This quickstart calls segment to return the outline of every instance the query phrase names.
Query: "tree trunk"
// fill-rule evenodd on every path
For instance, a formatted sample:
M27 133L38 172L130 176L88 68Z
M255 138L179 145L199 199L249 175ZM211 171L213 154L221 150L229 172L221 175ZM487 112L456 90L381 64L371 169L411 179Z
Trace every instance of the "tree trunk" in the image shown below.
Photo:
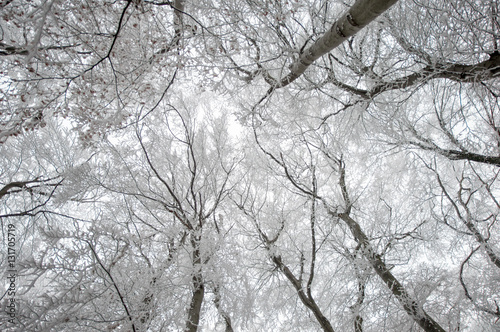
M224 320L226 325L226 327L225 332L234 332L232 325L231 319L228 313L222 309L221 304L221 296L220 291L218 286L214 287L214 293L215 297L214 299L214 303L217 309Z
M189 308L185 331L188 332L196 332L198 328L200 319L201 308L203 303L205 290L204 285L202 273L202 263L201 254L199 246L201 237L198 235L191 235L191 244L193 248L192 258L193 262L193 268L192 283L193 291Z
M370 23L397 2L397 0L357 0L350 10L341 16L323 36L301 54L298 60L291 64L290 73L279 82L277 87L282 87L289 84L302 75L309 66L316 60L338 46L350 37L354 35Z
M274 255L271 258L274 263L284 274L291 283L296 290L302 303L311 310L324 331L327 332L335 332L330 322L323 314L313 298L308 296L304 291L304 288L299 280L295 277L290 269L283 262L280 256Z
M361 249L364 256L375 270L377 274L383 281L395 297L396 297L403 307L407 314L427 332L445 332L445 330L425 312L413 297L408 293L404 287L389 270L379 255L375 253L370 244L368 238L361 228L358 223L345 213L338 214L338 216L347 224L356 240L361 245Z

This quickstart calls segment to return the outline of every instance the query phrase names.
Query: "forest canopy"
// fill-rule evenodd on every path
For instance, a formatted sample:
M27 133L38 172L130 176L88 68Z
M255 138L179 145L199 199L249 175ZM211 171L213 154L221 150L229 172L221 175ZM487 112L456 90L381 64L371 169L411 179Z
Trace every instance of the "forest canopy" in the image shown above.
M112 0L0 0L0 252L2 275L0 326L1 331L354 331L497 331L500 327L500 183L500 29L498 0L309 0Z

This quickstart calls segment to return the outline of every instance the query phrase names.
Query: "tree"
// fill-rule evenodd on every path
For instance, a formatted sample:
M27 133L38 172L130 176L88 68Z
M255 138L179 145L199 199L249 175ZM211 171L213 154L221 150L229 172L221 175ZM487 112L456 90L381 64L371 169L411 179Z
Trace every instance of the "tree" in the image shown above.
M0 27L1 85L0 143L5 156L0 191L4 217L21 223L20 233L32 247L40 243L42 248L21 254L22 271L28 278L20 300L27 309L18 315L21 329L97 330L268 330L385 331L416 330L433 331L496 330L499 316L498 169L500 163L498 1L402 1L354 0L349 2L224 0L182 1L37 1L1 1ZM47 141L61 143L40 153ZM20 156L18 164L8 163L10 155ZM46 155L61 155L52 162Z
M89 157L89 152L80 150L76 147L77 139L66 130L60 128L61 124L48 120L46 130L27 134L17 140L12 140L1 145L2 164L1 217L2 237L2 271L9 281L2 295L2 305L12 304L8 311L3 305L1 325L4 330L34 329L43 325L43 319L39 320L43 313L54 309L47 305L46 298L35 299L38 290L39 282L46 286L45 293L54 295L55 304L60 299L61 291L53 288L49 281L49 266L55 269L54 260L57 256L48 257L63 235L50 228L54 224L64 225L78 220L70 211L75 207L74 202L82 200L87 184L81 180L86 170L86 161ZM71 248L71 250L59 250L65 253L61 259L67 262L75 260L72 254L79 249ZM63 282L78 279L78 275L72 275ZM54 234L53 238L47 234Z
M229 178L236 164L235 160L231 158L231 152L228 148L228 138L223 120L215 119L213 128L208 127L209 121L205 120L199 125L206 127L204 132L197 129L196 112L181 110L170 104L163 114L151 115L150 121L144 121L136 130L136 135L143 153L148 171L136 171L125 161L125 165L136 184L147 183L146 187L139 185L131 190L126 188L122 189L125 195L132 196L145 205L147 200L157 205L170 214L175 222L180 224L178 227L182 237L179 243L189 251L190 271L185 273L191 276L191 297L187 307L186 331L197 331L199 325L206 288L210 282L214 284L213 291L216 297L215 303L219 311L221 299L217 280L211 281L206 275L205 267L216 253L218 245L216 239L224 236L219 226L221 216L216 214L230 191ZM165 132L159 132L150 123L158 124L162 119L158 117L163 117ZM168 241L173 244L175 240L170 237L171 229L165 230ZM159 154L152 151L160 143L166 150L160 150ZM224 319L230 328L230 317L222 313ZM207 238L215 237L215 243L208 242ZM148 174L147 178L142 178L143 174Z
M291 121L286 127L283 122L278 126L259 123L255 128L255 138L263 153L275 164L282 179L289 182L289 190L297 195L316 200L324 207L323 213L326 219L343 221L346 227L343 231L351 234L353 242L343 240L344 252L350 252L352 257L359 255L360 259L354 265L352 276L357 277L355 271L364 271L370 275L370 270L377 274L382 284L398 300L401 307L424 331L444 331L442 311L454 312L453 304L442 304L432 315L423 307L436 308L436 304L429 297L425 284L430 282L427 276L419 287L419 281L412 279L412 287L407 287L399 279L403 276L401 268L412 269L411 261L419 256L418 252L431 245L435 239L426 230L434 226L427 220L431 216L442 225L443 220L432 210L437 204L438 194L430 198L420 197L426 191L418 181L427 178L426 172L430 167L410 169L398 158L386 156L382 162L370 158L379 158L378 151L374 155L361 147L369 145L359 144L365 137L355 137L358 133L340 129L348 127L344 120L339 119L335 126L325 128L319 133L313 130L322 119L313 115L309 123ZM302 234L280 229L271 233L262 231L262 221L254 222L265 246L272 249L269 254L271 259L290 281L302 300L305 285L301 287L304 255L300 252L292 257L280 242L281 233L286 232L286 237L300 241ZM470 222L470 207L474 206L468 194L462 198L451 198L441 181L437 181L459 215L467 214L469 219L462 217L464 226L469 225L469 236L475 236L485 249L486 256L494 265L497 250L487 243L475 223L481 223L478 215L484 215L485 227L492 231L498 207L494 203L480 213L473 213L478 219ZM447 278L454 275L455 271L462 271L472 255L461 253L465 259L451 269L439 267L434 272L437 278ZM367 164L362 174L369 178L364 179L358 175L352 175L351 186L346 179L346 162L360 170L362 164ZM454 282L447 285L442 293L435 289L443 298L448 291L464 286L455 275ZM363 304L365 297L370 297L373 288L358 286L360 296L357 302ZM494 317L498 315L491 297L489 308L483 304L479 307ZM362 325L364 308L352 321L358 331ZM318 317L318 322L324 330L331 331L336 322L330 322L325 326ZM479 297L486 299L489 292L482 287L477 287ZM450 234L439 226L438 236L449 239ZM302 104L301 109L312 115L315 107ZM452 223L448 213L444 216L445 224L459 231ZM342 232L334 231L320 242L333 241L333 234ZM449 321L449 329L461 325L461 321ZM496 283L490 279L481 283L493 288ZM390 147L385 141L369 146ZM410 199L402 200L401 194L404 189ZM466 185L467 193L480 193ZM262 206L249 200L249 208ZM487 188L491 182L476 180ZM319 249L310 257L322 257ZM356 140L356 150L347 149ZM289 223L295 227L301 223L296 220ZM475 305L461 310L475 311ZM393 312L390 321L396 321L396 312ZM419 266L420 272L433 267L429 267ZM394 175L398 176L399 184L394 184ZM466 297L473 302L477 301L470 294ZM327 293L335 293L339 290L328 289ZM443 257L445 262L456 257ZM423 185L434 185L432 180ZM287 258L282 257L282 252L287 252ZM394 190L383 189L393 186ZM340 282L330 282L338 286ZM441 316L438 321L434 315ZM314 174L323 174L323 178ZM278 213L266 213L271 216ZM488 231L488 237L494 235ZM431 303L425 303L428 297ZM461 212L463 205L466 212ZM417 165L422 162L416 159ZM385 171L387 176L380 175ZM367 222L358 219L372 220ZM342 154L343 158L335 157Z

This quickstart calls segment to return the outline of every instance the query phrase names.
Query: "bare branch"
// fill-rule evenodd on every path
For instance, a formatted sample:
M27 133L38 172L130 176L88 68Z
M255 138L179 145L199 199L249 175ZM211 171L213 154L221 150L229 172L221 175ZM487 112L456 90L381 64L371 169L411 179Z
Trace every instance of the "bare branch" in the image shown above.
M124 298L120 291L120 290L117 284L111 274L110 270L104 266L104 265L97 254L93 246L89 241L85 240L84 240L88 245L92 252L98 263L106 274L107 274L115 289L120 299L120 301L126 313L131 325L133 331L136 332L136 328L134 322Z
M290 72L287 76L281 79L277 87L283 87L291 83L301 76L310 65L316 60L329 52L354 35L370 23L397 2L397 0L357 0L347 13L343 14L320 39L315 42L301 54L298 60L291 65Z

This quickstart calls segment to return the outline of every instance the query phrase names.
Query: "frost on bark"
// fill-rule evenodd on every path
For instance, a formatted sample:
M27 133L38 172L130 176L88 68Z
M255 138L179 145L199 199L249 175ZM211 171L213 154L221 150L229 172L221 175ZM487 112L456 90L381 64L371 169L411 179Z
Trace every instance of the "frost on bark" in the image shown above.
M290 73L279 82L276 87L283 87L291 83L303 74L308 67L316 60L334 49L349 38L365 27L398 1L396 0L357 0L347 13L343 14L331 27L324 35L311 46L303 51L300 55L299 59L292 64L290 68Z
M337 208L333 209L327 202L325 198L296 181L295 177L291 174L288 166L285 162L283 158L279 159L270 153L264 150L257 139L257 143L266 154L274 161L281 166L287 178L297 190L322 202L331 217L342 220L346 224L364 257L392 294L399 302L407 314L426 332L445 332L442 326L437 322L424 310L422 305L407 290L390 270L381 257L374 249L369 238L363 230L358 222L351 217L351 211L353 206L353 202L350 198L345 180L345 166L342 159L337 159L329 155L326 156L338 165L339 177L339 185L345 207L343 212L337 212ZM286 267L279 256L273 258L276 265L287 274Z
M345 169L342 161L339 161L340 180L339 184L346 207L344 213L328 212L334 217L339 218L346 223L356 241L360 247L363 255L390 291L396 298L410 317L427 332L444 332L445 330L431 317L427 314L421 305L417 301L405 288L393 274L385 263L380 255L376 253L372 246L368 237L363 230L358 222L353 219L350 215L352 204L345 181Z
M203 280L203 276L201 271L202 265L201 253L199 247L201 239L201 236L192 235L191 240L191 244L194 249L192 256L193 264L192 287L192 295L190 305L188 310L188 314L185 332L196 332L198 328L200 320L200 315L203 302L204 301L205 287Z
M328 81L339 88L367 100L371 99L385 92L410 88L433 79L448 79L452 81L463 83L475 83L483 81L492 80L500 76L500 53L496 50L493 54L489 54L488 59L477 63L468 65L464 64L447 62L442 61L428 64L417 72L391 80L377 82L374 86L369 89L362 89L343 83L335 78L333 71L329 73ZM469 159L477 161L481 158L470 154L470 156L460 155L451 150L449 154L455 156L455 159ZM486 160L486 157L484 162L492 164L499 164L498 159Z
M346 213L342 213L337 216L344 221L348 226L356 240L362 247L363 254L375 271L391 292L401 304L407 313L417 324L421 326L424 331L429 332L443 332L445 331L435 320L431 318L411 295L407 291L404 287L390 271L379 255L372 249L368 238L359 225L359 224Z
M308 310L310 310L323 331L328 332L334 332L332 324L319 307L311 291L314 275L314 271L316 248L314 234L314 210L315 202L313 202L312 215L311 213L312 233L312 256L310 270L310 275L306 285L303 284L302 275L302 270L299 277L296 276L288 265L284 262L282 257L276 253L276 248L275 243L278 239L283 228L271 239L261 228L253 211L247 210L243 205L239 205L240 210L252 220L257 229L259 236L263 243L274 266L281 271L293 287L295 290L300 300ZM284 222L280 225L284 228ZM303 265L301 269L303 270Z

